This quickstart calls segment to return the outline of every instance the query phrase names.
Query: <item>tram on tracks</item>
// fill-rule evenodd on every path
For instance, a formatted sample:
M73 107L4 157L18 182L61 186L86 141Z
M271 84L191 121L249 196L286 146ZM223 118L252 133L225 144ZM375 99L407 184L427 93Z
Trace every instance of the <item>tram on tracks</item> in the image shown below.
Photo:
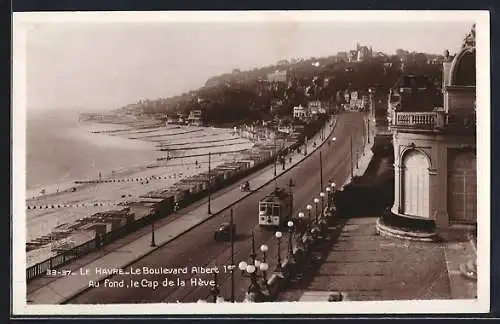
M290 190L277 187L265 197L259 201L259 225L262 227L280 227L286 225L288 221L292 219L293 196Z

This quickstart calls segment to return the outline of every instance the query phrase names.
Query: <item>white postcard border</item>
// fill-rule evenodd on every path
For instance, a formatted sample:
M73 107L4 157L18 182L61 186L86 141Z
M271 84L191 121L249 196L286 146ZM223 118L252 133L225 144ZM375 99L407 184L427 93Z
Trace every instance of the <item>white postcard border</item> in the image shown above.
M13 125L13 161L12 188L13 192L12 239L13 256L12 299L13 315L102 315L161 314L165 315L186 314L344 314L470 313L489 312L490 302L490 138L490 31L489 11L303 11L217 12L53 12L13 13ZM440 20L445 21L476 21L477 79L477 150L478 176L477 180L478 218L478 300L443 300L343 302L337 303L308 302L198 304L177 304L117 305L28 305L26 301L25 256L25 169L26 89L25 58L26 30L35 23L54 23L77 22L86 23L149 22L171 22L175 21L190 22L226 21L231 22L252 21L256 22L277 21L382 21L387 22L406 21L419 22Z

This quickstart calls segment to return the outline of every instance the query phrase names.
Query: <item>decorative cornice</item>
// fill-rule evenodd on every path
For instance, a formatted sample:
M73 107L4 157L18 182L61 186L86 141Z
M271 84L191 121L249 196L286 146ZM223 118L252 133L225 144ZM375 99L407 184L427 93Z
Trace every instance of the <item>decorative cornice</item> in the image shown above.
M444 89L446 93L447 92L451 91L460 92L476 92L476 86L472 86L456 85L446 85Z

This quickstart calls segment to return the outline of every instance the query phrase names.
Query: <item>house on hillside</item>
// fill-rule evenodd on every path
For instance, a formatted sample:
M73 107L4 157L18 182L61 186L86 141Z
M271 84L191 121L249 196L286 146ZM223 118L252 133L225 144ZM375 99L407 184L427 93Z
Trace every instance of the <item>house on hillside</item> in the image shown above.
M177 116L177 124L182 125L188 124L187 123L187 118L186 114L180 113L178 113Z
M321 114L326 114L327 103L326 105L326 103L319 100L308 101L308 109L312 115Z
M187 123L192 126L202 126L203 122L202 121L202 111L200 110L191 110L187 119Z
M283 101L278 99L272 99L270 105L270 112L271 114L275 114L283 104Z
M267 76L267 80L270 82L278 82L287 84L288 82L288 74L287 70L275 70L277 71L268 74Z
M167 125L172 124L177 124L178 120L178 115L176 114L168 114L165 116L166 122Z
M303 120L308 118L310 115L308 109L304 107L301 105L297 106L294 106L293 109L293 117L297 119Z

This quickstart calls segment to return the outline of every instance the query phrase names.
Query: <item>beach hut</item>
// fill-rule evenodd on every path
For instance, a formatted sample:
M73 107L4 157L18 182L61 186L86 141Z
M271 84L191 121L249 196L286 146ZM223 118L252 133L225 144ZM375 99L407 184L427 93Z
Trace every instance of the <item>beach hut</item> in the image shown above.
M147 216L151 215L153 208L155 204L154 202L149 202L145 199L138 199L138 200L130 202L129 205L130 210L132 215L133 215L135 221L139 220Z

